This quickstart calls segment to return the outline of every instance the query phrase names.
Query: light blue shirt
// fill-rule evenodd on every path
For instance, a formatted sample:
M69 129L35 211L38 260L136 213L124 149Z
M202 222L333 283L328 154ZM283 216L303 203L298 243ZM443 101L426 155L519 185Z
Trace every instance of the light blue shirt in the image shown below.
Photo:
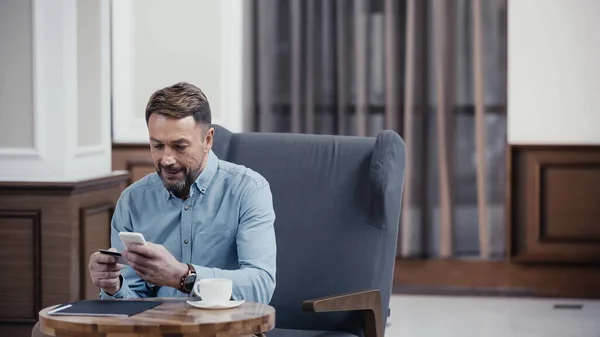
M192 186L188 200L181 200L166 189L157 173L150 174L134 183L124 190L119 199L112 219L111 245L121 252L124 248L117 233L124 231L142 233L147 241L163 245L180 262L193 264L197 273L197 282L203 278L227 278L233 281L232 299L266 303L270 302L276 283L276 245L274 229L275 214L273 209L272 196L268 182L259 174L246 167L219 160L211 150L206 166ZM174 297L192 297L171 287L159 287L146 282L138 276L130 266L125 265L122 271L123 282L120 290L111 297L101 290L101 298Z

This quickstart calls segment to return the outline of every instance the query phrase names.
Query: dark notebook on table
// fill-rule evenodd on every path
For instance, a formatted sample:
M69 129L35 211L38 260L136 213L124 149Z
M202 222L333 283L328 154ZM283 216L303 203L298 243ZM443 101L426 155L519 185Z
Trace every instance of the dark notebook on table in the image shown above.
M115 317L119 316L126 317L132 316L162 304L160 301L132 300L84 300L61 305L47 313L50 315L61 315L84 316L98 316Z

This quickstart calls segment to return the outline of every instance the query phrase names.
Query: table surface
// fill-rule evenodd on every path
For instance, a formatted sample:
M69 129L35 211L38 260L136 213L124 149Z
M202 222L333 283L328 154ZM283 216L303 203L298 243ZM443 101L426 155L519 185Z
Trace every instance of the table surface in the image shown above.
M275 308L265 304L246 302L237 308L213 310L195 308L186 302L187 298L182 299L149 298L146 300L154 300L163 301L161 305L130 317L59 316L51 316L46 313L57 306L52 306L41 310L39 314L40 328L43 333L53 336L91 336L102 337L158 336L205 337L215 336L224 337L245 336L257 333L266 332L274 327L275 321Z

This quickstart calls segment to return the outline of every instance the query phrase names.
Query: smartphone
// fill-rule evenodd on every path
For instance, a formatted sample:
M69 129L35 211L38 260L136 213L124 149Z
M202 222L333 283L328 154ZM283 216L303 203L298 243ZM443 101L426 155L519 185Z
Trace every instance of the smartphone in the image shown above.
M135 232L121 232L120 231L119 236L125 248L130 244L137 244L146 245L147 243L143 235L143 234Z
M99 251L100 253L109 255L114 256L117 258L117 263L122 264L127 264L125 260L122 256L120 252L113 251L104 249L99 249Z

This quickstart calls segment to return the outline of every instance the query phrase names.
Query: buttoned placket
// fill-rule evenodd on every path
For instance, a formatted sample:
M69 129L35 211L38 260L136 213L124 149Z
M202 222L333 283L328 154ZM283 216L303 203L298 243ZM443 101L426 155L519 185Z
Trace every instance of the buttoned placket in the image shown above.
M181 225L182 255L184 263L192 263L191 259L192 255L192 242L193 232L194 210L195 206L200 204L203 197L203 193L198 193L196 189L192 188L188 199L184 201L182 206Z

